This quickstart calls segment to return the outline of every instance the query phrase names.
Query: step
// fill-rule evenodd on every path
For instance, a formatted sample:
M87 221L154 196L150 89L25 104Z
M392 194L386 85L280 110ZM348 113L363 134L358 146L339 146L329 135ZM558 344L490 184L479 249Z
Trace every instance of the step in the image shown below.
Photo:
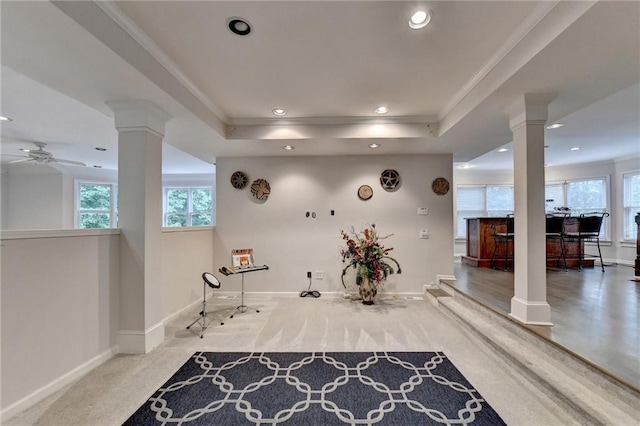
M437 299L435 303L450 317L497 351L505 361L516 367L536 386L561 403L575 421L585 424L624 425L640 425L640 393L600 371L581 359L535 334L518 323L482 305L441 280L439 284L443 296L438 297L429 292L430 297Z

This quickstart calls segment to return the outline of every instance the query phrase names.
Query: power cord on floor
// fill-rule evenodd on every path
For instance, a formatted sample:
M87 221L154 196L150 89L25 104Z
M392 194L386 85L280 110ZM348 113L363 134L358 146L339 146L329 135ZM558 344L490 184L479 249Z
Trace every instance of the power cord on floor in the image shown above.
M310 290L312 280L311 273L308 273L307 275L309 279L309 285L307 290L306 291L302 291L299 296L302 297L311 296L315 298L319 298L321 296L320 292L314 290Z

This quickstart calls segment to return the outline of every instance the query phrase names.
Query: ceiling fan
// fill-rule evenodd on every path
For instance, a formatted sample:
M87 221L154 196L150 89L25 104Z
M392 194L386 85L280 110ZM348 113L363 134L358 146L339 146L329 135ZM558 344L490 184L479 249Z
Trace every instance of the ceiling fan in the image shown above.
M9 157L16 157L19 159L9 161L9 164L34 161L34 162L42 164L55 163L78 166L86 166L86 164L82 162L57 158L53 156L53 154L44 150L46 143L40 142L33 142L37 147L37 149L19 149L28 155L20 155L2 154L2 156Z

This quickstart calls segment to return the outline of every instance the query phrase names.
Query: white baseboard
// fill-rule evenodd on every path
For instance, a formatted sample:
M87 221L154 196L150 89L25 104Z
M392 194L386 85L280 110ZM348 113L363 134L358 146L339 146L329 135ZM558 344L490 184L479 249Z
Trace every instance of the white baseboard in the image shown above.
M31 407L60 390L69 384L83 376L95 368L105 363L119 353L118 346L114 346L88 361L75 368L57 379L45 385L18 401L3 409L0 413L0 418L2 422Z
M143 331L131 330L121 330L119 333L119 345L120 353L131 354L145 354L163 343L165 338L165 327L164 322L160 322Z

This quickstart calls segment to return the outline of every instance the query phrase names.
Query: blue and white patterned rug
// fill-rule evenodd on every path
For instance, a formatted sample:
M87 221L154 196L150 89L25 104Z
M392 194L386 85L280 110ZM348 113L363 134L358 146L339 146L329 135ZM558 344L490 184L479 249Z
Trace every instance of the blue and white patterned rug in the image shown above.
M195 354L139 409L126 421L125 425L183 424L196 425L345 425L505 425L500 417L447 358L442 352L337 352L289 353L230 353L200 352Z

